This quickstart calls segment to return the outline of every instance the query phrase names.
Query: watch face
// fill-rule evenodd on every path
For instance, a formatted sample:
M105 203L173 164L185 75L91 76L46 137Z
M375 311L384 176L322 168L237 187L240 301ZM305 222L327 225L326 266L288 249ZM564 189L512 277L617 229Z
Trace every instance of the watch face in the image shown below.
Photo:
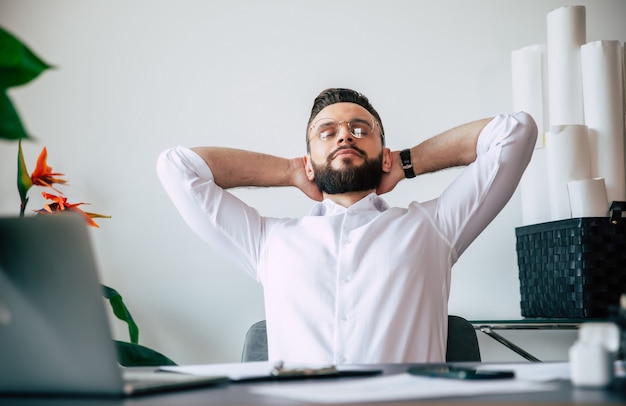
M407 178L412 178L416 176L414 171L412 165L410 154L410 150L409 149L405 149L400 152L400 156L403 170L404 170L406 179Z
M403 166L407 165L411 165L410 158L410 151L408 150L403 150L400 152L400 156L402 161Z

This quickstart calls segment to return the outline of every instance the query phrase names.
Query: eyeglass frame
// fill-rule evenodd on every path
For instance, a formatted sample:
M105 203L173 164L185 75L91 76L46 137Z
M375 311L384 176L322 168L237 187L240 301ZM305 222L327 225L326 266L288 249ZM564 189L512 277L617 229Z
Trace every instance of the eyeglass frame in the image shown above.
M356 138L361 139L367 137L367 136L358 135L354 133L352 129L351 122L355 120L359 120L365 123L370 123L366 120L361 118L356 117L349 120L336 120L328 117L317 119L309 128L309 135L312 129L316 126L317 123L323 120L330 120L334 121L337 125L338 131L341 123L346 123L350 134ZM376 119L372 117L372 132L378 126L381 138L384 145L384 134L381 127L380 123ZM322 141L328 141L325 139L323 139L318 135L315 136ZM307 145L310 141L311 137L307 137Z

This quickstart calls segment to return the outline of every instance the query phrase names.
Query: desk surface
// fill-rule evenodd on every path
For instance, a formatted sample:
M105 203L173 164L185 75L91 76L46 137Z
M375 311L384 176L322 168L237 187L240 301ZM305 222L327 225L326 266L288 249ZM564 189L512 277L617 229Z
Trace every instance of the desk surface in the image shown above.
M283 382L235 383L219 388L196 389L123 399L26 397L18 398L0 397L0 404L8 406L37 406L41 405L52 406L81 406L94 405L101 406L118 405L184 406L205 405L267 405L310 404L306 403L257 395L250 392L250 388L254 385L289 385L294 382L302 383L304 381L287 381ZM610 389L583 389L572 387L569 381L560 381L556 391L529 393L484 395L467 397L441 398L429 400L383 402L367 403L372 406L385 404L404 405L420 404L424 405L435 404L501 404L534 405L538 403L546 403L563 405L578 404L626 404L626 381L621 380ZM401 373L407 371L408 365L384 365L380 367L387 374ZM338 378L342 379L368 379L366 378Z

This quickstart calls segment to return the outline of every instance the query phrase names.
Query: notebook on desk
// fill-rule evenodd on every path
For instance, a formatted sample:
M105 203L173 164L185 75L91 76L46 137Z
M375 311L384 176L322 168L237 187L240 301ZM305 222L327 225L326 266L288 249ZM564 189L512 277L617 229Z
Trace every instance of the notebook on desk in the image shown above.
M144 372L136 373L119 365L99 280L95 257L84 220L76 215L39 215L25 218L0 218L0 363L0 394L53 394L126 396L192 387L223 384L228 378L218 376L200 377L169 373Z

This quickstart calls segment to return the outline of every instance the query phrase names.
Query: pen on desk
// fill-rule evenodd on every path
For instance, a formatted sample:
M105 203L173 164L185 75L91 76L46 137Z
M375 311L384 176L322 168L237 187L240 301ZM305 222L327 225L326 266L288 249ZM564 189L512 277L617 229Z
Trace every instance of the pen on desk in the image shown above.
M275 363L275 364L270 374L275 377L295 377L300 376L304 377L313 376L323 376L338 375L338 370L333 366L318 368L293 368L289 369L285 368L284 361L279 361Z
M505 370L484 370L452 366L416 366L408 369L408 374L439 378L445 378L467 380L483 380L506 379L511 379L515 377L515 373L513 371Z
M284 362L283 361L279 361L275 363L273 368L271 371L271 375L274 376L279 376L283 370L284 366Z

